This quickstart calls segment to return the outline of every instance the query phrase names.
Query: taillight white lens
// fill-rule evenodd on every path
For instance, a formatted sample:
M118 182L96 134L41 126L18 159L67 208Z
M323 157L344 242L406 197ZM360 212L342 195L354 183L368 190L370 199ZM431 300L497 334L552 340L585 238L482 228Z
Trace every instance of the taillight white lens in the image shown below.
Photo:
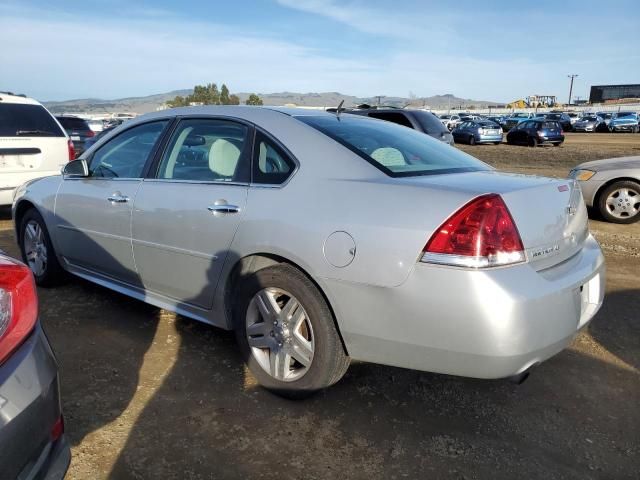
M461 208L437 229L425 246L421 260L424 262L475 268L482 268L523 262L526 258L521 238L509 210L500 196L495 193L478 197Z
M38 310L36 289L32 274L29 268L22 264L6 257L0 257L0 364L2 364L15 349L19 347L32 331L36 323Z

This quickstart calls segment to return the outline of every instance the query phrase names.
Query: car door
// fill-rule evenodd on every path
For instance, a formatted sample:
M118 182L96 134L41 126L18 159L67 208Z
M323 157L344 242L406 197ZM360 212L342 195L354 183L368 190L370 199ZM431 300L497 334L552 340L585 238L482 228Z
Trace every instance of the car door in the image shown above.
M131 240L131 217L133 202L146 168L158 147L169 120L165 119L134 126L122 132L103 145L88 158L89 176L84 178L65 178L61 183L55 203L56 237L58 248L65 260L73 267L89 270L131 284L140 285L133 260Z
M212 307L214 292L232 240L244 214L250 177L250 165L252 128L232 118L182 118L173 131L162 156L150 175L141 184L135 202L132 223L133 254L143 286L149 292L157 295L177 307L207 309Z

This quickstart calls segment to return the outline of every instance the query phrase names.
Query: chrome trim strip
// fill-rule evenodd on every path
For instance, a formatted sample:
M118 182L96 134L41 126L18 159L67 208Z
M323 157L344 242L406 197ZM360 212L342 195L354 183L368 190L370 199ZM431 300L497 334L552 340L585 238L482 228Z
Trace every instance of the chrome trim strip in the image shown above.
M130 238L125 236L117 235L86 229L81 229L76 227L65 225L57 225L57 228L77 232L86 235L93 235L113 239L125 241L129 242Z

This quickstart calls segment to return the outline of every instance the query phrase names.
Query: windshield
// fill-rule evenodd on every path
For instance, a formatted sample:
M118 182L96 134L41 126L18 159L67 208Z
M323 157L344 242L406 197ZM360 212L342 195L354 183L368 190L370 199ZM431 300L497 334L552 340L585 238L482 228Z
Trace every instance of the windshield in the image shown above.
M517 113L512 116L515 118L529 118L529 114L523 113Z
M394 177L412 176L485 170L491 169L487 165L471 156L417 131L388 122L382 122L364 117L345 115L339 117L326 115L328 116L298 116L297 119L318 130L358 155L388 175Z
M633 112L619 112L616 116L616 118L631 117L635 116L635 113Z
M415 120L419 122L422 127L424 132L433 135L443 133L449 133L448 129L438 119L434 114L427 112L415 112L414 115Z
M585 121L594 121L598 120L595 118L597 117L591 116L587 117L584 117L580 120Z
M438 118L445 119L450 119L451 117L451 115L440 115L440 117Z

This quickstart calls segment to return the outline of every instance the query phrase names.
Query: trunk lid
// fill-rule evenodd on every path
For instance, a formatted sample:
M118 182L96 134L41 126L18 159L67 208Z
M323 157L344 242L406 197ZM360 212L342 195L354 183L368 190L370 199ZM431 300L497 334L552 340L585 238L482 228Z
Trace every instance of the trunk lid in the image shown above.
M445 191L466 192L470 200L480 195L494 193L501 195L513 218L520 234L525 249L528 262L537 270L548 268L564 261L579 252L589 233L587 212L580 189L573 180L547 178L491 171L476 172L405 178L400 180L416 186L420 185ZM454 212L442 212L444 221Z

